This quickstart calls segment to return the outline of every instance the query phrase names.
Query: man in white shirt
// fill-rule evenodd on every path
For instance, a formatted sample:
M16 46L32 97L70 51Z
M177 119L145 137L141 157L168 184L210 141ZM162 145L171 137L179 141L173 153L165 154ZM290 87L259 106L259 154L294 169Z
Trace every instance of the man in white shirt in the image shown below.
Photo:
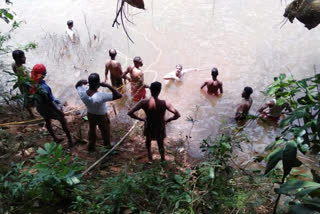
M122 97L120 93L110 85L104 82L100 82L100 78L97 73L93 73L88 76L88 81L85 80L81 80L76 84L76 88L81 99L87 108L87 115L89 123L89 140L88 151L95 151L96 131L96 126L98 125L102 136L104 145L110 148L111 147L110 138L110 122L109 117L107 113L107 106L106 102L118 99ZM98 92L98 88L101 87L107 87L113 93ZM87 85L85 84L89 83L89 88L88 90L82 85Z
M176 65L176 67L175 71L173 71L169 73L162 78L165 80L169 80L182 81L182 78L184 74L190 71L196 71L199 69L195 68L187 69L183 69L183 66L181 64L177 64L179 65Z
M73 28L73 22L72 20L68 20L67 22L67 26L68 26L66 29L66 33L69 39L74 43L76 42L76 38L75 33L72 28Z

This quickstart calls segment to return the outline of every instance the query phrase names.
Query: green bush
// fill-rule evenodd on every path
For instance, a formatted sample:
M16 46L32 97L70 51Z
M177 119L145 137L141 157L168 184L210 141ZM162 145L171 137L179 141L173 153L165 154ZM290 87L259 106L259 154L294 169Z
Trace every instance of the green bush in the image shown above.
M13 170L1 175L0 180L0 191L2 199L5 203L3 207L7 210L16 209L20 209L22 205L25 208L34 206L34 203L49 204L61 204L67 206L75 197L74 191L79 183L80 172L83 168L81 163L77 160L72 160L69 154L65 155L63 151L62 146L55 143L46 143L43 148L39 148L37 151L38 154L32 162L34 164L30 167L24 166L24 163L16 164L13 168Z

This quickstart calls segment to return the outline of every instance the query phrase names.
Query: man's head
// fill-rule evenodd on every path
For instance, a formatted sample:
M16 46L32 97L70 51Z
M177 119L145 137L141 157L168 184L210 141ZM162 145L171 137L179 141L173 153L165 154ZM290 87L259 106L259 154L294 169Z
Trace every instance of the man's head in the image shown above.
M117 54L117 53L116 49L113 49L113 48L109 50L109 57L110 55L111 59L115 59L115 58Z
M150 87L151 93L152 96L154 97L158 97L159 93L160 95L161 89L161 83L156 81L156 82L151 83Z
M91 73L88 78L89 88L91 90L97 90L100 86L100 79L99 74L95 73Z
M248 87L245 87L242 93L242 97L246 99L248 99L253 92L253 89L252 88L247 86Z
M177 72L181 72L183 68L184 67L180 64L177 64L176 66L176 70Z
M26 58L24 52L21 50L15 50L12 52L12 56L16 63L21 64L25 64L26 60Z
M68 20L67 23L68 28L71 29L73 26L73 20Z
M142 60L140 56L136 56L135 58L134 56L133 62L135 66L135 67L139 68L139 67L143 66L143 64Z
M36 64L33 68L31 74L31 79L37 83L41 82L39 81L45 78L47 72L46 71L46 67L42 64Z
M211 74L212 78L216 79L218 75L218 69L214 67L213 69L212 67Z

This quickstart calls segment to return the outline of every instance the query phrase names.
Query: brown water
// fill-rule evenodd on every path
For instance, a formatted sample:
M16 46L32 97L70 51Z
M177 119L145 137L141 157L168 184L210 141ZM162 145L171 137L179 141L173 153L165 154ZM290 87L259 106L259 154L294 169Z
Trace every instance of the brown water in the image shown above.
M107 50L112 47L118 50L118 59L125 68L134 56L139 55L144 59L144 68L147 84L156 79L163 82L161 77L168 73L179 63L186 68L197 68L203 71L186 73L182 85L171 85L163 91L160 97L169 101L181 112L182 118L168 125L168 136L184 136L189 133L192 124L186 121L187 116L193 116L195 107L199 106L197 113L197 121L192 131L192 136L190 153L194 156L200 156L199 143L209 135L213 136L217 134L222 122L234 124L231 119L235 112L236 105L240 102L242 89L246 86L250 86L254 89L251 113L255 113L265 99L260 92L266 88L278 74L283 72L289 74L289 70L298 78L313 75L313 64L319 67L320 43L320 27L309 31L296 21L292 24L288 23L280 29L285 4L278 0L263 1L253 0L160 0L145 0L147 11L130 8L129 15L136 25L129 25L128 30L135 43L131 44L126 37L122 29L112 28L112 22L115 16L116 0L57 0L53 1L33 0L14 1L13 6L19 17L27 21L15 34L14 41L21 43L36 41L39 47L35 50L27 53L27 63L30 67L36 63L45 63L48 71L48 82L52 87L55 95L76 104L80 103L74 85L78 79L87 77L86 68L88 73L97 72L103 75L105 61L108 57ZM254 122L244 130L254 146L243 144L244 153L239 151L240 162L244 164L252 159L253 155L263 152L266 145L272 141L279 131L274 128L265 128ZM220 98L208 99L199 89L202 83L210 77L210 70L214 65L220 72L219 78L224 84L224 95ZM74 27L80 36L81 44L68 52L63 49L62 39L68 19L74 19ZM92 39L94 33L100 40L92 43L92 47L88 47L88 31Z

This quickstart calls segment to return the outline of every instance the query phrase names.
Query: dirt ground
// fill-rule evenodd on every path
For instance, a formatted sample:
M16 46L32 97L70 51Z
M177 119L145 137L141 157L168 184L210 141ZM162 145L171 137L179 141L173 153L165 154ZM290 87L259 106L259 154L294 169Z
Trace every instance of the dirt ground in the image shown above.
M37 121L24 124L20 124L1 126L0 128L6 132L7 136L3 134L0 135L3 139L0 139L0 164L1 168L10 168L10 163L27 160L36 156L36 152L37 148L42 146L47 142L53 142L52 138L44 127L43 121ZM66 117L71 134L75 144L74 148L69 149L66 137L58 121L53 121L53 128L58 138L65 138L61 144L66 151L74 157L78 157L86 162L88 167L105 154L108 150L103 146L100 132L97 127L97 151L93 152L88 152L87 148L88 142L88 122L85 117L85 113L83 109L79 109L79 107L68 107ZM118 172L122 166L127 165L133 166L142 164L153 165L148 162L147 151L145 145L145 138L142 136L143 124L138 122L134 129L124 141L109 155L91 171L87 174L98 173L100 168L108 168L112 172ZM182 169L191 166L201 161L188 156L183 144L183 139L175 139L167 138L165 141L166 159L169 163L173 163L179 165ZM133 120L121 122L118 118L119 114L114 108L109 108L110 112L112 143L114 145L129 131L133 124ZM7 112L0 114L0 124L2 124L14 121L29 120L21 117L19 114L12 114L8 116ZM160 161L160 157L156 141L152 143L152 150L154 162Z

